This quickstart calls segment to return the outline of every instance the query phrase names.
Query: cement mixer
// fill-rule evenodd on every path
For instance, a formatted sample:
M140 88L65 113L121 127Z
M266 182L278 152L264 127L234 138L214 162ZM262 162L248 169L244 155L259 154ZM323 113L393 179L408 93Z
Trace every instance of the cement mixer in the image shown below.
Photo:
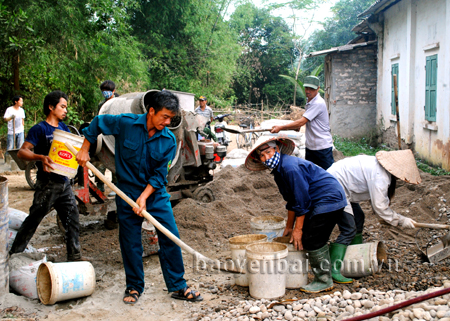
M182 111L179 115L173 118L169 128L176 137L177 152L169 170L167 190L171 195L171 200L175 201L188 196L203 202L210 202L214 200L213 191L203 185L214 178L211 173L226 155L226 146L219 145L209 142L197 142L197 133L203 130L206 124L206 118L194 113L194 94L172 91L179 99ZM150 91L124 94L108 101L100 108L99 115L109 114L114 115L126 113L142 114L146 113L145 105L147 105L150 98L158 90L148 90ZM114 159L115 149L115 137L99 135L97 143L91 150L91 159L101 161L111 172L115 173L115 163Z

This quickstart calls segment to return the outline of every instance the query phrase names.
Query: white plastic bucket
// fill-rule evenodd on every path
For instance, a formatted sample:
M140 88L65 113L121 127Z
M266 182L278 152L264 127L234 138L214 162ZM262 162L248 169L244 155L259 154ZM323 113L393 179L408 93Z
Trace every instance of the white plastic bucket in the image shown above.
M287 261L288 263L288 270L286 276L286 289L296 289L308 284L308 261L306 255L306 251L302 250L300 251L296 249L293 244L289 243L291 237L278 237L273 239L273 242L281 243L287 245L288 251Z
M8 243L9 237L9 227L8 204L8 181L6 177L0 176L0 304L3 303L3 296L7 293L9 293L9 278L8 255L9 247Z
M285 222L284 218L277 216L258 216L260 217L255 217L251 219L250 224L251 234L264 234L268 236L268 241L272 241L273 238L282 236L283 233L286 226L286 222Z
M233 237L229 239L229 243L231 251L232 260L235 266L241 268L246 268L246 246L250 244L267 241L267 236L262 234L250 234L248 235L242 235ZM240 286L247 287L249 286L248 273L244 274L235 274L235 284Z
M256 299L275 299L284 296L286 289L286 277L288 268L288 264L286 258L288 254L287 245L279 243L269 242L264 242L247 245L246 249L247 265L248 265L247 272L249 276L249 292L252 297Z
M60 301L87 296L91 295L94 291L95 285L95 272L94 268L90 262L78 262L56 263L47 262L40 265L37 274L37 289L39 298L42 303L46 305L50 305Z
M83 144L84 138L61 130L56 129L53 133L53 139L50 150L48 156L52 159L54 163L52 172L65 176L69 178L74 178L77 172L78 164L75 157L65 145L66 142L70 143L78 152Z
M351 278L368 276L380 271L382 262L387 262L387 253L383 242L375 241L376 242L353 245L348 245L341 269L342 276Z

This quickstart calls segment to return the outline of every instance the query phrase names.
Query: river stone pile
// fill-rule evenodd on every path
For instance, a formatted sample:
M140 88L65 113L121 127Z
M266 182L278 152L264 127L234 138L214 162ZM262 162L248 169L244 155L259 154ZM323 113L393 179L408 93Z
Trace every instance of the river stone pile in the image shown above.
M265 321L276 320L314 320L318 321L335 320L342 320L352 317L367 314L422 295L450 287L450 281L446 280L441 288L430 288L426 291L414 292L406 292L402 290L395 290L384 292L362 288L359 292L351 293L345 289L342 293L337 291L332 294L273 305L270 309L269 305L278 301L258 300L239 301L238 305L232 304L227 308L206 314L196 312L192 314L192 320L211 321L252 321L261 320ZM450 321L450 294L427 300L370 320L386 321L391 320L403 321L410 320L433 320Z

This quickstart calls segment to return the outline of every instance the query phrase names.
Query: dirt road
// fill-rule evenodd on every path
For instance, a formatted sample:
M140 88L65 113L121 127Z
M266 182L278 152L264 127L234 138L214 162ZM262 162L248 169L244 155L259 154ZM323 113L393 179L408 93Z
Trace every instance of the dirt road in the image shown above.
M36 300L31 300L9 293L0 308L20 307L12 314L18 316L54 320L114 320L133 319L180 320L195 319L249 298L247 289L235 286L233 274L194 271L190 255L184 254L187 282L200 290L206 301L199 303L190 303L173 300L167 292L156 255L144 258L146 281L145 291L136 306L130 306L122 304L122 296L125 289L125 280L118 241L117 230L106 230L103 225L103 216L82 216L82 226L80 238L84 255L90 259L95 268L97 281L95 293L87 298L58 303L52 306L44 306ZM205 255L213 258L224 259L229 256L228 239L235 235L248 234L250 230L249 220L255 216L271 214L286 217L285 204L269 172L250 172L243 168L226 167L217 173L209 186L217 197L214 202L206 204L190 199L182 200L173 208L182 240ZM355 292L363 287L383 291L396 288L411 291L418 291L434 285L440 286L444 280L450 278L448 266L450 260L446 259L437 264L428 264L423 261L415 244L424 245L434 234L443 232L431 230L405 230L381 224L372 211L369 203L363 203L362 207L366 214L365 242L383 239L388 250L388 258L397 263L397 268L385 265L380 274L360 279L349 285L336 285L335 290ZM398 212L422 222L448 223L450 216L450 177L434 177L422 172L423 184L416 186L403 183L398 184L392 207ZM47 248L48 258L56 262L64 260L66 254L63 237L56 225L56 217L50 213L39 227L30 243L36 248ZM4 175L8 178L9 194L9 206L27 212L33 197L33 192L28 186L23 175ZM288 290L284 298L306 298L310 296L295 290Z

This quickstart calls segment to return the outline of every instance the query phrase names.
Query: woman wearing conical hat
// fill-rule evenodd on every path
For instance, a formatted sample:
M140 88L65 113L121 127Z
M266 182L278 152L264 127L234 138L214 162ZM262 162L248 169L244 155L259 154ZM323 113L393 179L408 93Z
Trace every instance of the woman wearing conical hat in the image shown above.
M307 160L291 156L295 146L292 140L285 138L270 138L257 146L251 151L246 159L245 166L252 171L270 169L279 190L285 201L288 212L288 219L283 236L291 236L290 242L299 250L305 249L308 254L309 260L315 279L310 283L300 288L303 292L314 293L331 290L334 286L331 274L328 240L333 230L343 214L343 210L347 203L344 190L337 180L322 168Z
M337 179L344 189L347 200L347 205L344 210L344 214L338 224L341 233L334 243L330 244L330 252L332 267L332 275L335 282L340 283L350 283L354 280L341 276L340 269L348 244L361 244L365 215L358 202L370 200L374 213L391 225L407 228L415 228L415 221L396 212L390 207L391 201L394 196L397 178L412 184L420 184L421 178L411 150L401 150L399 151L380 151L374 156L360 155L343 159L333 164L327 171Z

